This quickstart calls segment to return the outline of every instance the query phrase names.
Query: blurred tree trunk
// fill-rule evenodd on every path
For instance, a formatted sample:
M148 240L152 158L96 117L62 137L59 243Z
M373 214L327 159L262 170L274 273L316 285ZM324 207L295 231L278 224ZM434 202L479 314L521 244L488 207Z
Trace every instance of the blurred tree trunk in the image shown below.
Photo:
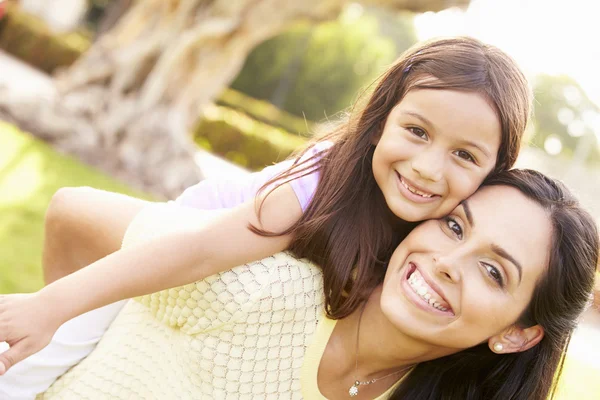
M98 25L96 33L96 38L101 36L108 31L113 28L121 17L133 4L135 0L112 0L110 4L106 8L102 17Z
M59 96L41 110L38 104L38 118L23 121L27 127L59 148L80 158L137 187L161 197L171 198L177 195L186 187L197 182L200 176L193 159L195 148L191 139L190 131L202 108L223 90L236 76L252 48L297 20L323 20L336 18L347 0L138 0L110 31L105 34L71 67L55 77ZM365 0L361 3L416 11L439 10L450 6L467 4L469 0Z

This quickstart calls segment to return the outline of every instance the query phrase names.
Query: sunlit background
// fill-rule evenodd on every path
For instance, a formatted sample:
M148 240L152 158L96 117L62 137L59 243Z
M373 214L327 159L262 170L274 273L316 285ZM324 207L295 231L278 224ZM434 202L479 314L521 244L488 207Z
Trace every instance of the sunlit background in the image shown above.
M197 92L215 90L206 103L201 101L186 132L195 140L194 161L205 177L221 178L259 169L285 157L304 144L313 132L321 131L342 117L360 93L405 50L418 41L440 36L470 35L497 46L513 56L527 74L535 94L534 115L526 134L527 144L519 157L518 166L534 168L565 181L600 222L600 2L589 0L471 0L467 8L450 7L438 12L411 13L405 10L368 7L365 2L338 1L344 5L339 12L312 22L303 17L284 25L280 31L241 56L241 70L215 86L211 81L235 61L225 58L207 72L188 58L189 70L176 69L184 62L175 64L157 80L170 82L173 96L160 96L162 108L174 108L194 76L204 74L207 84ZM148 53L147 65L127 65L138 73L125 91L102 106L97 106L115 93L109 82L117 81L118 68L102 80L90 79L83 89L58 98L53 76L60 75L64 82L74 83L76 74L84 74L106 59L90 57L106 33L113 33L137 3L153 4L149 8L157 21L168 2L144 0L0 0L0 92L0 142L0 293L37 290L42 284L40 269L43 216L51 195L60 187L86 185L143 196L161 198L173 196L161 186L161 178L151 179L138 177L139 171L173 171L169 179L191 168L183 162L174 168L160 163L166 158L176 158L162 140L174 132L162 124L169 118L157 118L145 129L166 128L152 133L152 141L161 141L157 151L152 151L143 135L136 136L129 125L110 131L111 123L128 120L127 110L140 99L146 76L163 53ZM588 311L573 340L567 364L568 383L559 399L600 399L600 278L594 311ZM152 18L132 18L130 26L123 25L114 49L105 51L107 59L123 57L119 47L139 39L132 32L151 23ZM83 103L91 106L80 113L54 114ZM467 0L427 1L406 3L453 5ZM86 118L90 122L85 129L70 129ZM52 110L39 100L59 103ZM138 172L131 174L125 166L138 165ZM187 55L192 57L204 48L200 45ZM78 70L73 64L77 59L84 65ZM158 106L147 114L154 115L162 110ZM141 40L153 35L151 28ZM275 18L271 12L262 21ZM403 3L382 0L374 3ZM281 1L282 6L297 0ZM183 74L177 82L171 78Z

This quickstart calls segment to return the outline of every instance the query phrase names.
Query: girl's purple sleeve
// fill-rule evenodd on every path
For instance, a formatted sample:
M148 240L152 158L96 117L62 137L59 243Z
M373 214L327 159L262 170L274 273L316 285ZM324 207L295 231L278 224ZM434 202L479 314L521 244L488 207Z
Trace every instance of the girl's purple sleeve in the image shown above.
M292 166L294 160L287 160L265 168L259 172L244 174L234 178L218 179L206 179L187 189L174 201L183 206L209 210L211 209L232 208L254 198L261 187L268 181ZM314 170L308 174L290 182L303 211L305 211L313 196L319 181L319 171ZM331 142L320 142L311 147L302 157L300 161L307 159L331 147Z

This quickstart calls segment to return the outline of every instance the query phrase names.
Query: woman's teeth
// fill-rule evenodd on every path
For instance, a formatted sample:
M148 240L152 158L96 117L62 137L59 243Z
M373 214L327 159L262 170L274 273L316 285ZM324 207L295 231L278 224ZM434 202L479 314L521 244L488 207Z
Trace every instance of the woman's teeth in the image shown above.
M400 180L403 186L408 190L413 193L425 198L429 198L433 196L433 194L429 194L418 190L409 185L401 178Z
M440 298L434 290L430 288L423 278L419 271L413 272L408 280L410 286L414 291L418 295L427 302L433 307L441 311L448 311L449 307L445 301Z

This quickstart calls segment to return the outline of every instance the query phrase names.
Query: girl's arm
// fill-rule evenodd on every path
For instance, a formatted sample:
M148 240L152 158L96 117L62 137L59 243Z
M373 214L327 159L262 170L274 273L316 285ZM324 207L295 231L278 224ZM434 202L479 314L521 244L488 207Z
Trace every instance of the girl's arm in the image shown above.
M62 188L53 196L46 213L45 224L45 234L42 261L45 283L49 284L86 266L120 249L123 238L129 224L141 209L150 203L146 201L124 195L86 187Z
M273 232L283 231L297 221L302 215L302 209L293 190L288 183L273 191L264 201L260 223L257 216L254 199L219 216L196 231L166 235L139 245L119 250L89 266L51 284L33 295L16 295L0 296L0 341L6 341L11 345L11 349L0 355L0 374L24 358L38 351L46 345L58 327L66 321L85 312L122 299L134 297L193 282L244 263L263 258L288 248L292 238L288 235L265 237L254 234L248 228L248 223Z

